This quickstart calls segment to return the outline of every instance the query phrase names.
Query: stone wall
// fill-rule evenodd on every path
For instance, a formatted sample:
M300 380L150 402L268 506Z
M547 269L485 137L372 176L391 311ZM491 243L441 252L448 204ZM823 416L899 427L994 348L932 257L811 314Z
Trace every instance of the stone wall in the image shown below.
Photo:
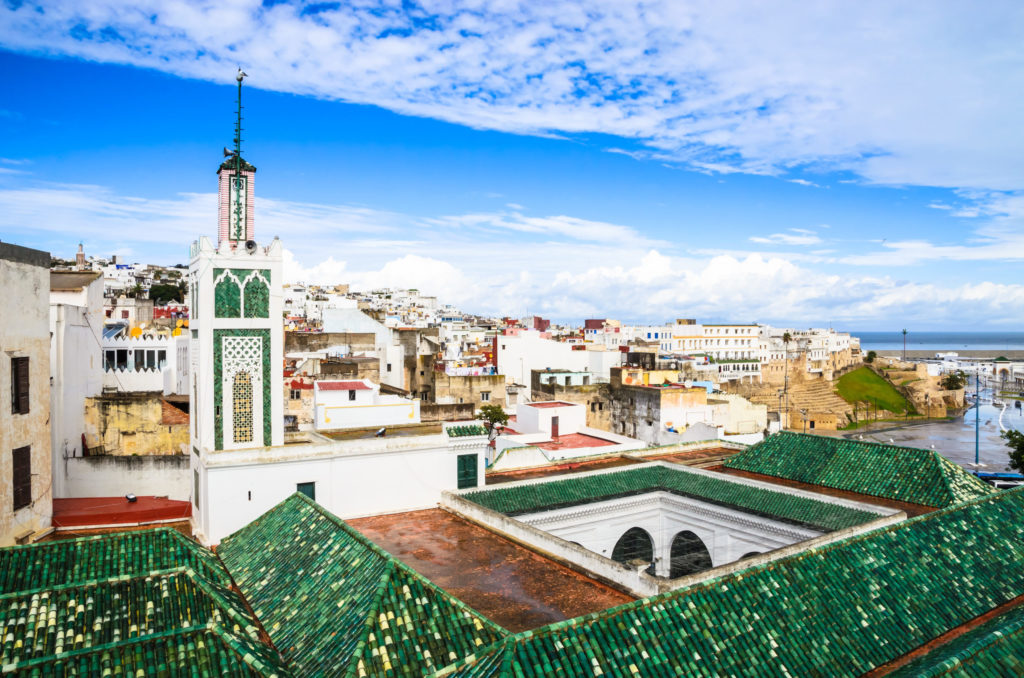
M103 454L114 455L174 455L187 453L189 445L189 414L167 401L159 394L109 394L86 399L85 406L86 439L91 455Z
M440 404L423 402L420 406L420 421L424 423L433 422L458 421L466 421L474 418L476 407L471 403Z

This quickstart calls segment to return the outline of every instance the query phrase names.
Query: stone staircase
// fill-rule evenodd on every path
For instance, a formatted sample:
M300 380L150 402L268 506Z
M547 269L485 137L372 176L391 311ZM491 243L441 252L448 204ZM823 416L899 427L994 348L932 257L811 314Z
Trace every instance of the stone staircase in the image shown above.
M819 413L836 413L841 425L846 419L853 411L852 406L834 392L834 383L821 379L812 381L791 384L789 390L789 398L790 408L795 410L806 409L810 412ZM778 387L768 387L749 394L748 399L755 403L766 405L770 411L776 411L779 407Z

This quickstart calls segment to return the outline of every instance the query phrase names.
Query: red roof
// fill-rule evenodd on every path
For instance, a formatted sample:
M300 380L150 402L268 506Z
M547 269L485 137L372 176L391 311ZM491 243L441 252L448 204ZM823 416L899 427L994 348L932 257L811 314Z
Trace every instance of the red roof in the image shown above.
M313 389L313 384L304 382L299 380L292 380L290 383L290 388L296 390L309 389Z
M372 390L371 388L361 381L318 381L317 384L319 390L325 390L329 391L338 390Z
M117 525L128 525L164 521L188 519L191 515L191 503L187 501L170 500L164 497L138 496L136 502L128 502L126 497L115 497L76 498L54 499L52 524L56 527L75 527Z

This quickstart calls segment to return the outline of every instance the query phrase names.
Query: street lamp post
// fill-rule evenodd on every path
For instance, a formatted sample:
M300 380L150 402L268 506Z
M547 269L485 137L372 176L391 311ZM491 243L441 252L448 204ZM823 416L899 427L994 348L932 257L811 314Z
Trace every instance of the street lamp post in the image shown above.
M807 417L808 409L801 409L800 412L802 416L803 422L803 433L806 434L807 421Z
M906 336L908 332L908 330L904 328L902 331L903 337L903 356L902 358L905 363L906 360Z

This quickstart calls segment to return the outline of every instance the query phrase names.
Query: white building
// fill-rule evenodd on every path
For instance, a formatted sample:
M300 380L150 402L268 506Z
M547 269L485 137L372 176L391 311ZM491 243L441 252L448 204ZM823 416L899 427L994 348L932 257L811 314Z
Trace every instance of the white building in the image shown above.
M49 316L50 336L50 409L54 496L65 497L65 463L67 458L83 456L82 436L86 433L85 416L85 399L100 395L103 385L103 376L100 347L103 328L103 282L98 272L50 272Z
M506 376L508 382L529 385L532 370L564 369L576 372L591 372L596 380L605 381L609 380L611 368L621 365L623 353L617 350L604 350L604 347L591 344L560 342L545 338L540 332L529 330L513 335L501 335L497 337L497 362L498 372Z
M420 422L420 400L393 395L380 395L380 386L368 380L316 380L314 386L315 428L320 431L359 427L370 427L414 424Z

